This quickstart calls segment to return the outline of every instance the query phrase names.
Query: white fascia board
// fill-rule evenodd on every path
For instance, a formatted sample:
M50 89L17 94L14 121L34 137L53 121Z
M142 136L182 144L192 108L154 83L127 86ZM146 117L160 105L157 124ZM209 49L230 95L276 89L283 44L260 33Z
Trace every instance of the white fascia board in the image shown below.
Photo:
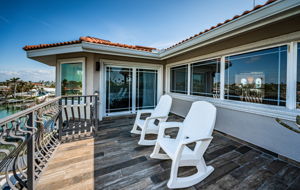
M74 44L72 45L68 45L53 47L46 48L33 50L26 51L27 53L27 57L30 58L42 56L45 56L59 54L69 53L78 52L83 52L81 44Z
M228 37L233 36L239 33L251 30L275 21L280 20L293 15L299 14L300 10L294 12L290 14L282 15L282 16L267 20L264 22L258 24L254 24L255 23L259 21L272 16L293 8L300 5L300 0L280 0L282 1L277 1L265 7L263 7L248 14L234 20L228 23L224 24L201 35L189 41L183 43L173 48L164 51L160 53L160 57L164 59L177 55L208 44ZM246 28L242 30L238 30L238 29L251 24L255 25ZM231 32L235 30L237 32ZM228 35L222 35L226 33ZM219 36L223 36L219 38ZM205 42L210 41L207 43Z
M83 51L88 52L96 53L100 53L114 55L132 57L143 58L150 59L154 59L158 60L159 58L159 57L158 53L154 53L150 52L137 50L126 48L119 47L106 45L100 44L91 43L87 42L82 42L82 45Z

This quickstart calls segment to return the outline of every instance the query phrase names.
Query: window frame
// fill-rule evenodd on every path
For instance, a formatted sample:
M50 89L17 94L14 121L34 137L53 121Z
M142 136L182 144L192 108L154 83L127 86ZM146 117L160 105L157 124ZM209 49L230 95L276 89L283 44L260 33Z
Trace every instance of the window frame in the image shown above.
M244 54L256 52L266 50L283 46L287 46L287 51L286 49L287 55L287 60L286 79L286 84L288 87L288 72L289 74L288 68L289 62L288 64L289 49L290 43L282 43L284 44L279 44L271 46L265 46L261 48L257 48L252 50L246 51L239 53L229 54L224 56L224 67L222 72L224 73L224 89L223 91L224 95L224 100L229 100L231 99L229 99L225 98L226 95L225 90L225 83L226 79L225 72L225 62L228 57L230 57ZM286 95L285 106L275 105L270 105L272 106L287 107L287 91L289 90L286 90ZM254 103L260 105L260 104L265 105L269 105L271 104ZM245 102L243 101L235 100L231 100L231 102L232 101ZM250 102L248 103L252 103L254 102Z
M190 75L189 76L190 70L190 64L180 64L182 65L178 65L170 68L170 76L168 77L171 77L171 69L173 68L187 66L187 71L186 75L187 73L186 79L187 77L186 85L187 83L186 89L186 93L174 92L171 91L171 85L172 87L171 81L170 79L170 83L169 87L170 87L169 91L172 93L180 94L189 95L190 93L189 83L189 79Z
M219 69L220 79L219 77L220 84L221 86L221 58L218 58L214 59L210 59L203 61L198 61L194 63L190 63L190 84L188 84L190 87L190 95L196 96L209 97L211 96L207 96L198 94L198 95L194 93L193 95L193 88L192 90L193 84L193 79L192 81L193 71L192 66L196 64L199 64L207 61L216 62L215 65L216 63L216 68L215 72L216 70L216 74ZM208 63L204 64L201 64L201 66L206 65L211 65L214 63ZM211 93L212 95L213 96L215 95L220 96L220 92L216 94ZM206 94L211 94L209 93L207 93L201 92L199 93Z
M62 92L61 78L62 74L62 65L64 64L81 63L82 65L82 72L83 70L82 79L82 96L86 95L86 59L83 57L79 58L75 58L65 59L59 59L57 62L58 66L56 67L59 68L57 74L58 74L57 77L58 81L56 91L58 96L62 96L61 92Z
M278 43L272 42L266 43L271 45L263 45L260 41L252 44L247 45L237 48L233 48L226 50L196 57L187 60L183 60L171 63L166 65L166 69L165 74L166 78L165 85L165 91L172 96L179 99L187 101L197 101L201 100L208 101L213 103L219 107L240 111L262 115L272 117L277 117L283 119L294 121L295 119L295 115L300 115L300 108L296 108L297 76L297 55L290 50L292 49L297 50L297 45L299 46L300 44L300 40L291 40L281 41L280 39ZM276 47L282 46L287 45L287 61L286 100L286 106L282 106L272 105L253 103L231 100L224 99L225 75L225 59L227 56L231 56L263 50ZM216 98L201 96L190 95L189 90L188 94L182 94L174 93L170 91L170 68L177 66L189 64L214 59L218 59L216 58L220 58L221 62L220 67L220 97ZM189 68L189 76L191 74ZM296 45L292 45L296 43L298 44ZM188 84L190 87L190 81Z

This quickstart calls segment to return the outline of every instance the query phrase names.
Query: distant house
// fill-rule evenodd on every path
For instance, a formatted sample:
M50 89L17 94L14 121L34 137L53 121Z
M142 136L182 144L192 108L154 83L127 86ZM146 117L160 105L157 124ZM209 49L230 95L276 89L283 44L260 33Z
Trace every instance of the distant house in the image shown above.
M289 121L295 121L295 117L300 114L300 52L300 0L269 0L264 6L257 6L252 10L244 12L163 50L145 46L121 44L98 38L86 36L73 41L25 46L28 58L56 67L56 95L89 94L100 93L100 99L99 118L118 115L134 113L140 109L153 108L162 94L167 93L173 97L172 112L182 116L186 115L192 102L198 100L205 100L213 103L218 109L216 129L220 131L294 160L300 161L300 153L299 148L300 140L299 135L279 126L273 119L278 118ZM197 22L196 18L191 22Z

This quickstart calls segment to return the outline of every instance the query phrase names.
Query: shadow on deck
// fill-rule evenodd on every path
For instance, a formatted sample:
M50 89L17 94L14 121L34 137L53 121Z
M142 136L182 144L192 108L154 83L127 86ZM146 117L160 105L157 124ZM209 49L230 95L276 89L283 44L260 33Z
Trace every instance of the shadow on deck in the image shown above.
M134 121L134 117L127 117L111 118L100 122L95 138L87 139L69 143L61 144L43 174L38 184L37 189L45 190L50 189L131 189L168 189L166 185L169 177L171 162L151 159L149 156L153 149L153 146L147 147L137 145L139 136L129 134ZM227 137L220 133L215 131L213 140L205 154L205 158L208 165L215 167L215 170L210 176L200 183L187 189L300 189L300 169L292 165L278 159L269 154L254 149L246 145ZM196 171L194 168L186 167L179 171L179 175L189 175ZM169 120L182 120L182 118L172 115Z

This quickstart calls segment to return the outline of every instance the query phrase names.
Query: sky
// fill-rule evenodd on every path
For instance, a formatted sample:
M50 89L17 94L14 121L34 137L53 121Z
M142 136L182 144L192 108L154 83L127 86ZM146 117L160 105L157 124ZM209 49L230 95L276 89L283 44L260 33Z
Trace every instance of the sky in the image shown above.
M26 53L22 48L26 45L31 45L45 43L53 43L65 41L76 40L81 36L91 36L115 42L133 45L140 45L154 47L159 49L168 47L178 42L236 15L253 8L253 0L160 0L54 0L0 0L0 82L14 77L18 77L26 81L32 81L47 80L54 81L55 75L55 68L27 58ZM255 0L256 5L265 3L268 0Z

